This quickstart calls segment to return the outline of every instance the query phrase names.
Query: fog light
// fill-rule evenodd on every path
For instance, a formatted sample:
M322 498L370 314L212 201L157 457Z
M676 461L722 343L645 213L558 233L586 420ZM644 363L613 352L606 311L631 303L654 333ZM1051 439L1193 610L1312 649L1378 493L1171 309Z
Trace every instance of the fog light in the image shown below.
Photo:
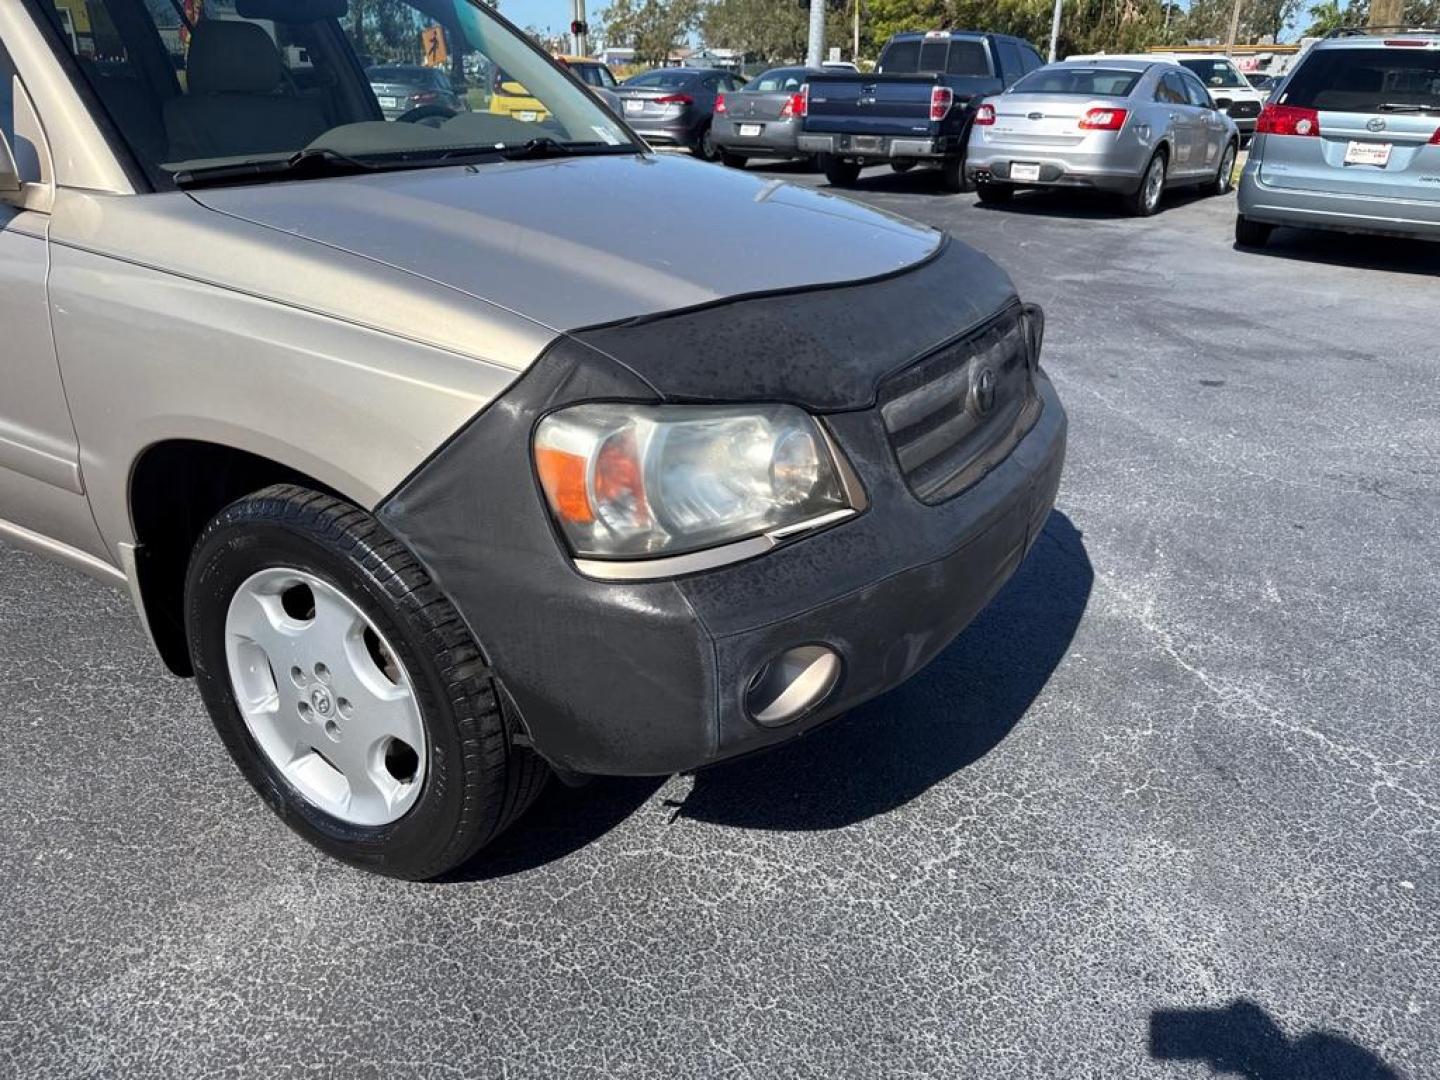
M833 650L821 645L807 645L791 649L760 668L751 679L746 696L746 706L750 715L757 723L769 727L779 727L794 721L820 704L838 684L841 672L840 658Z

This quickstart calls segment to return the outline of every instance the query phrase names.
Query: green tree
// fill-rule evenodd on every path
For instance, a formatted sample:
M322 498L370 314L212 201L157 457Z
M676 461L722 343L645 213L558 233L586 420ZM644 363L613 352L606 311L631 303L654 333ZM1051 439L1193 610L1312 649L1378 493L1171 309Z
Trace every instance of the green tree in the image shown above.
M612 0L611 5L600 12L601 33L607 45L634 48L637 62L645 64L659 64L697 25L701 14L698 0Z
M803 58L806 50L808 27L807 13L796 0L711 0L700 11L697 27L706 46L743 51L747 59L764 64L787 62Z

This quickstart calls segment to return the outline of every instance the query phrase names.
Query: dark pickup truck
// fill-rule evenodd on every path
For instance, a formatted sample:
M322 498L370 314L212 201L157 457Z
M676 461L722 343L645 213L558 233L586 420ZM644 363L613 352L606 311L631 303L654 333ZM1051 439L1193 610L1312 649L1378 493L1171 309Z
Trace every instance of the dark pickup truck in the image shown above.
M923 162L939 165L945 187L953 191L964 190L964 156L974 109L985 96L1001 92L1023 75L1045 64L1028 41L1004 35L963 30L897 33L885 44L874 73L818 73L808 76L805 121L797 141L799 150L817 155L831 185L852 185L865 164L887 162L898 172Z

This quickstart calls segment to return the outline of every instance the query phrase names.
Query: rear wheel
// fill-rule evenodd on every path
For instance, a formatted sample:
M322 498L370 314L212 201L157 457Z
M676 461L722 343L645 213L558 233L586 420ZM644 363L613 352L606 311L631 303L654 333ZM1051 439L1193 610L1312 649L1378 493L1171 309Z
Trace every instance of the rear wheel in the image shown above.
M730 168L743 169L746 165L746 159L744 155L733 153L722 149L719 153L719 159L723 165Z
M1233 175L1238 152L1237 145L1231 141L1227 146L1222 156L1215 179L1208 187L1208 193L1215 196L1222 196L1233 190Z
M853 185L859 178L861 171L861 165L857 162L844 159L830 155L821 155L821 166L828 181L833 186L839 186L843 187Z
M981 182L976 184L976 192L980 203L988 205L996 205L1010 202L1015 189L1009 185L998 184L991 182Z
M1157 151L1147 165L1138 188L1133 194L1127 197L1127 206L1131 213L1137 216L1152 216L1158 211L1165 187L1167 164L1164 152Z
M463 863L516 819L538 796L549 770L531 750L516 745L494 678L462 619L411 553L369 514L328 495L281 484L234 503L209 522L192 555L185 594L186 627L197 683L221 739L247 779L287 825L323 851L354 865L389 876L418 879L437 876Z
M1273 225L1249 219L1242 215L1237 215L1235 225L1235 238L1236 244L1242 247L1263 247L1267 244L1273 230Z
M953 193L960 193L967 190L967 185L964 173L964 158L957 156L943 159L940 169L941 183L944 190Z

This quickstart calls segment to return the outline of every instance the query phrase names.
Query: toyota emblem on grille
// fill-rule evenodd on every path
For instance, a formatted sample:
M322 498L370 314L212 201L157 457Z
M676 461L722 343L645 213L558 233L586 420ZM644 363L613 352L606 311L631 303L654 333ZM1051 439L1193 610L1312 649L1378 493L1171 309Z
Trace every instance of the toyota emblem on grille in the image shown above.
M1385 118L1376 117L1369 120L1366 125L1367 129L1372 132L1379 132L1385 130L1386 126Z
M971 410L979 417L987 416L994 407L996 394L996 376L991 368L986 367L981 369L972 382L969 398Z

